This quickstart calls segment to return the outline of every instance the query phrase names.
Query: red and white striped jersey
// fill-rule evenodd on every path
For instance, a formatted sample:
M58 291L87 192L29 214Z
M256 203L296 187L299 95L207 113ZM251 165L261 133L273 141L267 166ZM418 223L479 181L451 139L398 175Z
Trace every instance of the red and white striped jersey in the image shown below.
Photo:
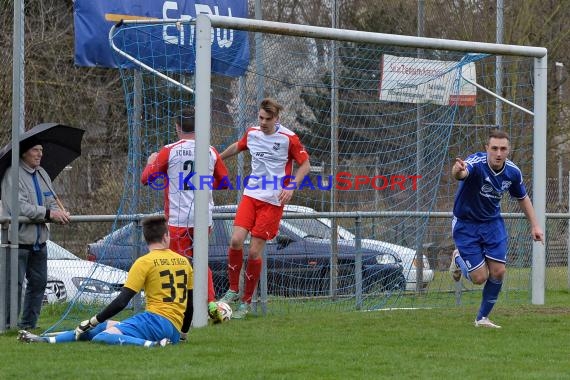
M280 124L275 123L276 132L270 135L263 133L259 126L250 127L238 142L238 151L249 150L251 155L251 161L252 171L243 194L253 198L276 205L280 205L278 197L283 185L287 185L291 180L282 181L285 176L291 176L293 159L299 166L309 158L308 154L295 133Z
M183 139L174 143L164 146L159 152L155 161L145 167L141 177L141 182L145 185L150 185L156 189L152 182L157 179L168 177L168 185L159 187L164 189L164 211L170 226L183 227L194 227L194 193L196 189L205 189L211 187L216 190L224 177L226 182L228 174L227 169L216 149L210 145L209 154L209 178L198 178L193 186L191 180L194 175L195 143L194 139ZM214 205L212 191L209 190L209 226L212 226L212 210Z

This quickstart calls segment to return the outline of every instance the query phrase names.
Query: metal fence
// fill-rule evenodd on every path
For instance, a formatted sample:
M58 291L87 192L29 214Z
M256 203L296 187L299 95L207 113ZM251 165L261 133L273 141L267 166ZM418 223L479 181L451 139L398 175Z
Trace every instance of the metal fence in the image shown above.
M416 305L424 307L445 306L461 303L461 299L452 295L455 291L453 284L446 272L449 264L453 245L450 234L451 212L435 212L430 214L429 225L422 249L429 261L429 268L435 272L434 279L420 292L433 296L420 301L416 301ZM547 214L546 237L546 270L545 288L551 290L570 289L570 273L568 269L569 248L568 226L570 214L550 212ZM523 270L522 278L512 278L505 282L504 292L530 292L531 282L528 276L532 263L531 257L532 247L528 224L521 213L504 213L511 237L508 256L508 266L510 270ZM353 243L356 247L361 247L361 239L373 237L363 233L370 224L381 223L383 218L392 218L399 215L423 218L423 213L398 212L354 212L295 214L285 214L283 219L308 219L321 218L336 219L354 233L355 239ZM118 216L114 215L100 215L72 216L72 224L80 229L88 223L139 222L144 216L143 214ZM7 229L9 220L1 218L2 228L0 251L2 274L9 263L8 259L9 245L7 241ZM368 307L362 290L357 287L354 293L352 305L357 308ZM258 292L257 302L263 312L267 312L268 293ZM214 219L232 219L234 214L214 214ZM356 265L354 277L362 278L362 266ZM463 283L460 291L467 291L475 289L472 285ZM267 277L262 277L259 289L267 289ZM54 235L60 235L65 226L54 226ZM8 279L0 275L0 285L3 290ZM3 314L11 311L0 308L0 321L5 321ZM404 300L391 302L390 307L397 307ZM293 304L299 301L293 298L288 301L279 301L281 305L285 302ZM551 187L558 189L556 181L550 181ZM552 197L557 197L557 192L548 192ZM66 246L65 241L57 240L61 245ZM531 302L527 297L519 302ZM0 296L11 297L3 291ZM51 276L57 277L58 273L50 273ZM432 297L441 292L441 297ZM20 222L25 222L26 218L20 218ZM561 190L567 190L567 183ZM415 293L409 290L403 293Z

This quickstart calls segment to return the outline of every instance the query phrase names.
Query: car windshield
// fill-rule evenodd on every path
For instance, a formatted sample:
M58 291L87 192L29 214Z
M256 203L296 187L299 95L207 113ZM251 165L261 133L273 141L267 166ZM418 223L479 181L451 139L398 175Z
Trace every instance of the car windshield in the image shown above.
M79 258L68 251L64 248L55 243L49 241L47 242L48 260L79 260Z
M312 237L330 240L331 236L331 221L328 219L283 219L282 222L286 226L291 229L301 237ZM338 229L338 235L340 240L353 240L354 238L350 232L339 226Z
M130 221L129 223L121 227L102 238L106 242L113 242L113 244L131 245L134 243L134 239L136 231L136 224ZM141 232L140 234L141 241L143 240Z

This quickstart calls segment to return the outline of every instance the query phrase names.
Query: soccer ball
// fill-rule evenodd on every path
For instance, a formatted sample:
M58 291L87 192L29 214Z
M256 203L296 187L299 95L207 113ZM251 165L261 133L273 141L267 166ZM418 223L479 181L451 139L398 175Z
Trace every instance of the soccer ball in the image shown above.
M217 301L216 303L219 311L220 311L221 315L222 315L223 321L227 321L231 319L232 314L232 310L230 306L226 303L221 301Z

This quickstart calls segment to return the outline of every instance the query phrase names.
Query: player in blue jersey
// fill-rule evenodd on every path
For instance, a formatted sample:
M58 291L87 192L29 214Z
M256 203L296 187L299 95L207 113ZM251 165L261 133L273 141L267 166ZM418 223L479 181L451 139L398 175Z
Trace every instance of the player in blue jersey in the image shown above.
M129 271L127 279L119 295L98 314L82 322L73 330L62 332L52 336L38 336L24 330L19 331L18 340L29 343L34 342L60 343L73 342L78 340L98 342L115 345L133 345L149 347L163 346L170 343L176 343L185 339L191 323L193 311L192 303L193 271L188 259L169 249L170 239L166 218L162 216L152 216L143 219L143 234L149 248L149 253L137 259ZM146 310L120 322L109 319L125 308L133 297L143 289L145 290Z
M544 242L544 233L536 218L535 212L524 185L521 171L508 157L510 150L508 134L500 130L494 130L490 132L485 152L480 152L470 155L464 160L457 158L452 168L452 175L459 183L454 203L452 229L453 237L456 247L451 261L450 270L455 281L459 281L461 274L476 285L484 284L481 305L475 321L475 327L501 328L487 318L498 298L506 271L506 259L508 236L504 222L500 214L500 200L507 191L512 197L517 199L522 210L531 225L531 234L534 241Z

